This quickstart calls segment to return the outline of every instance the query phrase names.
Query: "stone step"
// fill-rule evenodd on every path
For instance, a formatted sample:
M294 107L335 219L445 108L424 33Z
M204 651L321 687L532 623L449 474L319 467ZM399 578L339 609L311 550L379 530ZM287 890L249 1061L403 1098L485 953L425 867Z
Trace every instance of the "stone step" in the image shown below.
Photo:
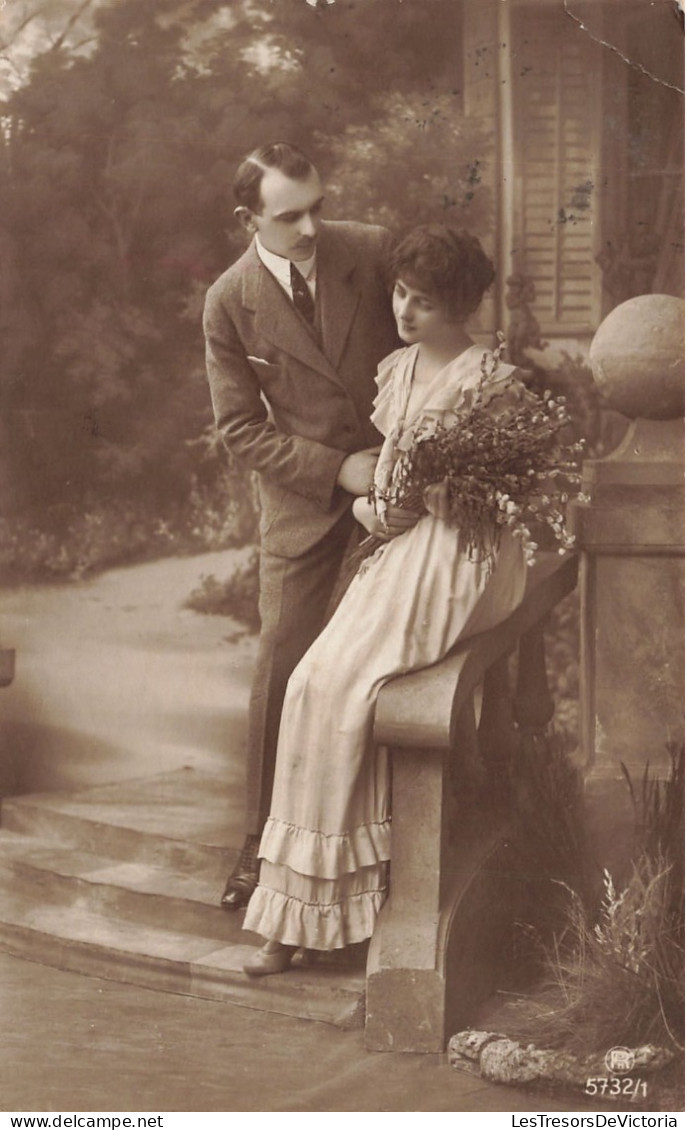
M230 914L220 908L219 900L226 878L227 866L224 862L203 873L183 873L141 862L113 860L96 854L0 829L0 876L11 889L29 898L65 907L76 905L92 911L143 924L165 928L172 922L178 931L218 939L226 943L258 944L258 937L241 931L241 914Z
M195 770L185 769L155 777L66 793L39 794L8 798L2 803L0 835L0 948L32 960L71 971L192 996L228 1001L242 1006L347 1026L362 1023L366 946L331 955L305 955L285 974L259 979L248 979L241 967L260 939L241 930L243 914L229 914L217 905L225 879L237 855L236 813L231 813L224 782Z
M219 940L146 926L92 912L84 907L44 903L17 893L9 886L0 884L0 947L9 953L61 969L148 988L231 1003L249 1008L349 1027L363 1024L364 972L337 962L313 962L307 957L284 974L251 980L242 971L243 962L253 951L253 946L217 944Z
M215 873L217 869L230 870L240 842L230 845L228 829L237 823L231 819L226 787L221 780L191 769L180 770L137 781L120 782L70 793L31 794L3 799L0 822L3 829L41 839L58 841L61 845L126 862L136 862L164 867L179 873Z

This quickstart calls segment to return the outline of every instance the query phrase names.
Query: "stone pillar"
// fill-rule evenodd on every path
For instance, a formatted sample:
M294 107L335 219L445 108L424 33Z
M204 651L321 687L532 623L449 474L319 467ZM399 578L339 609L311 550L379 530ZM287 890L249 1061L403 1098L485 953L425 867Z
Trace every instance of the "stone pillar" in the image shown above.
M622 770L624 764L639 792L647 764L652 777L665 777L670 761L666 743L684 740L683 640L684 510L684 302L670 296L646 295L622 303L603 321L592 342L590 357L594 378L612 407L634 420L623 442L609 457L584 463L582 489L590 501L571 506L571 526L581 553L581 744L585 765L590 830L599 861L613 870L627 863L634 823L630 792Z

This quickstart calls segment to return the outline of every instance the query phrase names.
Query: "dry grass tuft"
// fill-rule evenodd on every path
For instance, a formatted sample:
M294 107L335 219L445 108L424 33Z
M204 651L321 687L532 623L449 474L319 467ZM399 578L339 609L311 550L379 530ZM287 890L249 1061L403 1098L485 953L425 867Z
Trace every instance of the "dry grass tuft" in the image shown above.
M671 748L672 769L668 780L658 782L645 773L639 793L627 776L635 803L638 849L627 879L619 886L609 872L604 870L602 894L594 913L590 913L587 888L583 895L566 881L554 880L565 896L565 923L544 948L544 978L532 998L527 1021L519 1026L518 1038L535 1040L539 1046L560 1047L583 1054L604 1051L615 1045L636 1046L650 1042L682 1052L684 1009L684 749Z

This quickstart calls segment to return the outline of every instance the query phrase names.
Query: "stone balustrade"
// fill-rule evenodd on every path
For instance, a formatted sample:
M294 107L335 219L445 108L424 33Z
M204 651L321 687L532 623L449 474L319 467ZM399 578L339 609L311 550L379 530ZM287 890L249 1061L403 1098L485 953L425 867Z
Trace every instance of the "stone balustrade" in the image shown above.
M477 1004L490 992L499 958L499 942L516 914L517 871L510 848L514 827L507 789L501 789L517 744L517 729L544 730L554 712L545 673L542 625L551 610L577 584L578 558L543 555L531 573L524 603L500 626L464 642L440 664L391 680L379 695L373 736L392 751L393 807L391 888L370 946L367 972L366 1045L375 1050L441 1052L449 1035L472 1021ZM622 304L607 317L594 338L590 355L594 376L611 406L634 420L619 448L607 458L585 462L582 487L589 500L571 505L570 523L579 547L581 635L581 766L585 779L585 822L596 861L620 876L629 863L635 818L624 771L640 783L645 771L658 778L670 767L667 744L684 741L684 594L684 302L667 296L647 295ZM518 654L517 686L510 692L508 656ZM477 725L475 704L483 687L482 719Z
M582 488L590 502L572 504L569 523L581 553L581 750L584 767L589 831L598 862L620 877L627 868L636 818L624 770L640 788L645 771L659 780L670 771L668 744L684 741L684 301L666 295L644 295L616 306L598 329L589 352L594 378L610 405L633 421L619 447L606 458L584 462Z
M577 584L577 558L543 553L530 574L523 604L501 625L463 642L439 664L391 680L378 695L374 739L391 750L393 782L391 894L383 908L370 947L367 971L366 1046L375 1050L441 1052L449 1036L470 1021L478 1002L490 993L504 935L509 929L517 911L511 847L512 819L506 783L519 729L544 730L555 708L547 686L542 626L551 611ZM516 651L519 660L515 688L510 690L508 657Z

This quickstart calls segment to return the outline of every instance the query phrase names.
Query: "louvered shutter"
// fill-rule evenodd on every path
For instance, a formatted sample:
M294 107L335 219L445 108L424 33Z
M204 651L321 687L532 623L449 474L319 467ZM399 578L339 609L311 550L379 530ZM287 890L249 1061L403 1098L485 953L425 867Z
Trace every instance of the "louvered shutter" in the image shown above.
M533 11L521 10L514 16L515 50L512 67L514 152L516 165L516 182L513 263L535 282L536 298L532 307L544 333L593 333L600 318L600 272L594 261L599 217L595 213L597 197L599 130L597 119L600 98L598 62L591 57L588 38L574 35L556 11L549 17L538 8Z

